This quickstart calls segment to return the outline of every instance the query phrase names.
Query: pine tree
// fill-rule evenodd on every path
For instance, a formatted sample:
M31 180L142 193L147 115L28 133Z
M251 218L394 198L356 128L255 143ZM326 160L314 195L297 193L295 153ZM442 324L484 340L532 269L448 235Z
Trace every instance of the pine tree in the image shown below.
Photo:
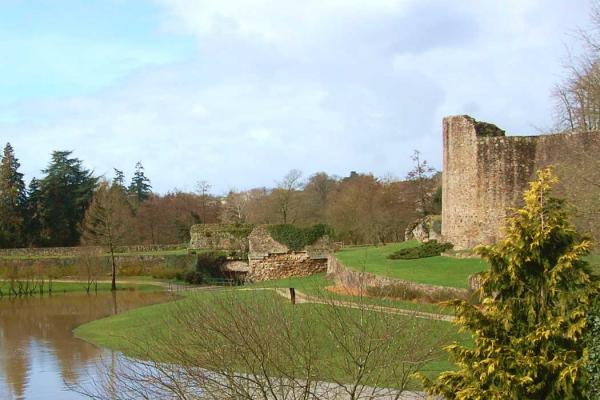
M148 199L152 193L152 188L150 180L145 176L144 169L141 162L137 162L135 167L135 171L130 185L128 189L130 194L134 196L138 203L140 203Z
M23 179L23 174L19 172L20 164L15 156L14 150L8 142L4 149L2 159L0 165L0 244L4 247L16 247L24 245L24 225L26 213L26 205L27 199L25 185Z
M125 177L124 172L116 168L113 168L115 175L112 181L112 185L115 185L125 190Z
M41 236L42 232L42 207L41 196L40 181L33 177L28 187L27 194L27 204L25 236L29 246L36 246L44 243Z
M508 219L505 239L493 246L478 247L476 251L489 263L490 270L484 273L480 292L482 303L478 306L456 300L457 324L463 329L473 333L474 347L465 347L455 344L447 348L456 360L458 370L442 373L434 383L423 379L430 393L449 399L487 399L491 400L520 399L540 399L552 400L585 398L587 374L585 368L587 356L583 339L586 330L588 309L592 298L598 293L598 286L582 258L587 254L591 245L590 241L579 236L568 220L568 214L562 201L551 197L551 188L557 181L549 168L538 173L538 178L524 194L525 206Z
M79 244L81 234L80 229L86 210L91 201L98 179L93 176L93 172L84 168L81 160L71 157L72 151L54 151L48 168L43 171L46 175L40 182L41 203L44 244L52 246L74 246Z

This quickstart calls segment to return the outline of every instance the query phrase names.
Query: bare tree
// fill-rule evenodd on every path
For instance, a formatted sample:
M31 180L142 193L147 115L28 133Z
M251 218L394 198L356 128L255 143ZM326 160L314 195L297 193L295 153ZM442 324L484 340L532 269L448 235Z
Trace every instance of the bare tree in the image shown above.
M341 307L330 297L322 297L324 304L312 306L282 304L283 300L269 291L240 293L234 290L191 298L187 303L173 303L172 319L164 322L170 331L145 335L148 341L132 343L136 354L144 360L160 357L160 361L137 361L133 364L122 358L116 368L113 362L106 366L107 372L99 374L94 388L85 390L88 396L99 399L158 398L191 399L262 399L266 400L327 399L395 399L416 398L416 393L408 393L413 374L440 357L439 345L448 342L448 335L453 329L451 324L441 322L432 333L430 322L417 318L370 310L364 303L356 303L356 308Z
M197 182L196 187L196 191L200 197L201 205L201 213L202 223L206 223L207 211L207 205L209 198L209 193L212 186L206 180L202 180Z
M116 290L116 279L117 269L115 257L115 250L117 246L122 244L124 238L131 224L131 212L126 193L118 185L111 185L106 181L102 181L98 187L95 193L91 204L86 213L83 226L84 226L83 238L85 243L100 245L106 248L110 255L111 263L111 291Z
M97 292L98 284L98 280L103 270L102 266L103 262L102 252L99 248L90 247L81 252L81 255L77 258L78 266L78 271L81 281L83 282L86 293L90 293L93 286L95 292Z
M600 131L600 1L593 0L590 15L592 26L590 30L580 30L580 41L583 45L584 51L581 55L570 55L565 66L567 74L564 80L555 86L553 94L556 103L555 116L555 130L580 132L593 131ZM565 148L561 149L569 156L570 162L557 166L557 172L568 187L563 194L573 203L577 212L575 219L578 227L583 230L591 232L600 241L600 157L589 148L581 149Z
M434 192L431 179L436 170L428 164L426 160L422 159L419 151L415 149L411 158L414 164L413 169L408 172L406 179L413 184L416 197L416 208L418 213L422 216L430 214L432 199Z
M302 178L302 172L297 169L291 169L285 176L282 181L278 182L277 187L273 192L280 215L282 223L286 224L294 221L290 221L290 213L294 196L298 190L302 187L301 176Z
M220 218L221 222L226 223L240 224L247 222L247 210L248 198L249 196L247 192L237 192L231 189L223 201L223 209Z

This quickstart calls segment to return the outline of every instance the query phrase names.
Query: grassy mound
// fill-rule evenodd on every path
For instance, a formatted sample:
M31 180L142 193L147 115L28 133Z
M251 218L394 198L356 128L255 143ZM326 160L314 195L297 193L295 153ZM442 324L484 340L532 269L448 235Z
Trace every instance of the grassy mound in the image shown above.
M388 258L389 255L402 249L420 246L418 241L408 241L407 242L395 243L379 246L356 247L344 249L336 253L336 257L346 266L350 268L383 276L425 284L462 288L468 288L468 277L472 274L486 270L487 266L481 259L458 259L441 256L437 256L418 259L402 260L392 260Z

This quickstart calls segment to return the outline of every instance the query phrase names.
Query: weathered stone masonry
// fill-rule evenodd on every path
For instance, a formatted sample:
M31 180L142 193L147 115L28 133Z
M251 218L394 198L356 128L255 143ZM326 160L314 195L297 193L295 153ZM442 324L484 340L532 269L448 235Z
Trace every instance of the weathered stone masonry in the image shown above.
M470 248L480 244L489 244L498 240L509 208L520 205L522 193L537 170L550 165L559 165L573 162L573 154L600 154L600 132L589 132L534 136L505 136L505 132L491 124L479 122L468 116L453 116L443 119L443 181L442 232L443 240L452 242L457 249Z
M252 232L248 238L249 242L249 269L246 279L253 282L275 279L281 279L291 277L295 277L306 276L321 272L325 272L327 268L327 256L330 251L330 247L329 238L325 237L322 238L312 245L308 246L299 252L293 252L289 250L287 246L276 241L272 238L266 226L258 226Z

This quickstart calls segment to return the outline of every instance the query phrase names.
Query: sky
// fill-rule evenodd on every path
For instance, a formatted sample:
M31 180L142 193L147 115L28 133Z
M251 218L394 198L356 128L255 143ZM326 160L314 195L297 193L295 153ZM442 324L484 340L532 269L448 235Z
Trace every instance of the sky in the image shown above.
M564 65L570 52L578 53L576 29L588 23L589 1L581 0L169 0L0 0L0 142L11 142L27 179L41 176L53 150L70 150L97 174L111 179L113 168L122 169L130 179L136 162L141 160L156 192L194 189L197 181L209 181L215 194L261 186L273 187L290 169L300 169L306 177L321 170L341 177L356 171L403 178L413 165L410 156L416 148L431 165L441 170L442 141L441 122L446 115L467 114L517 134L532 134L552 126L552 88L565 74Z

